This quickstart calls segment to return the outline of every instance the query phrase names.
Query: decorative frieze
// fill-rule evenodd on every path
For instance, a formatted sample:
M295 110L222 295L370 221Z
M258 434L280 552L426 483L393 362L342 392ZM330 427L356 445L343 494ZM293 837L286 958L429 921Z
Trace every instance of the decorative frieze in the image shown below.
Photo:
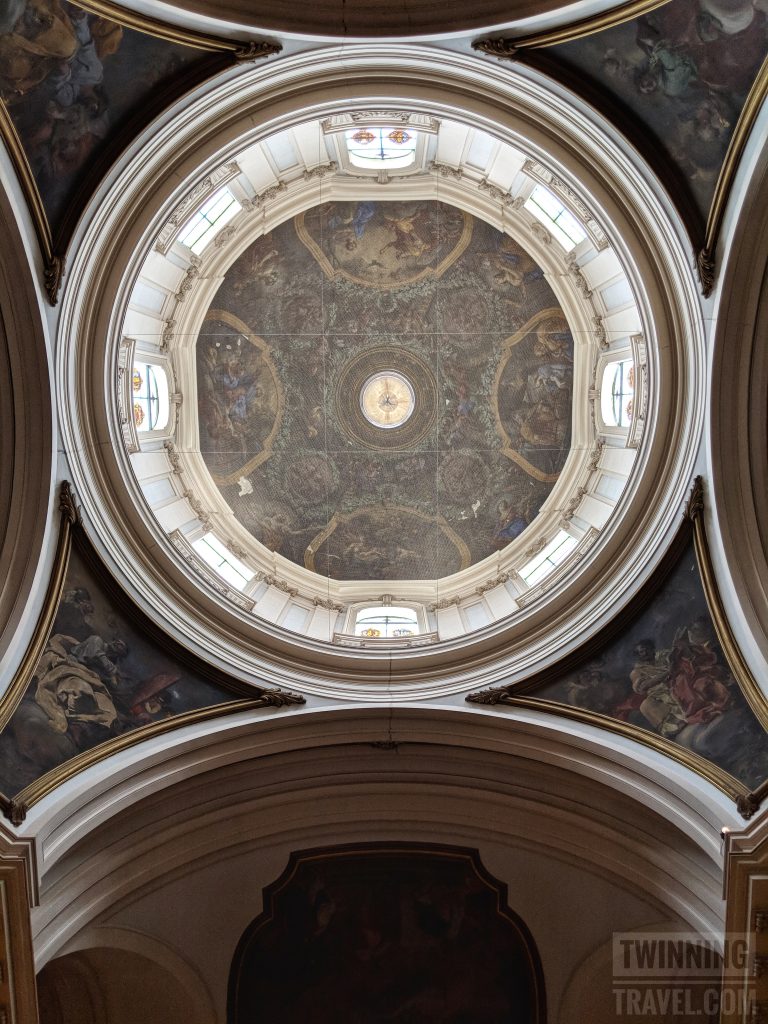
M328 163L316 166L312 168L304 170L302 174L302 178L307 181L336 173L338 169L338 165L335 160Z
M577 288L585 299L591 299L593 294L573 252L566 254L565 262L568 272L574 281Z

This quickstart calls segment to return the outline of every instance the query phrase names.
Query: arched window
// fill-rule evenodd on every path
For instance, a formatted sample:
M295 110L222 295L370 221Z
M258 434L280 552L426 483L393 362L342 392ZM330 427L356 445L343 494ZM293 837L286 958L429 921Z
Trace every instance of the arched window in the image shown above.
M606 424L625 428L629 426L633 416L634 390L635 376L633 360L627 359L610 363L604 371L601 393L601 410L603 420Z
M200 255L219 231L241 211L242 207L228 187L223 187L215 192L184 224L178 236L178 241L190 248L193 253Z
M355 636L387 639L414 635L420 633L417 613L415 609L404 607L380 606L373 606L360 609L356 615L354 632Z
M349 130L344 134L350 161L353 165L363 168L380 168L384 166L393 169L401 169L409 166L414 161L417 142L417 133L403 128L379 127L375 128L357 128Z
M536 555L520 569L520 575L531 588L540 582L558 566L563 563L577 545L577 539L565 531L561 529L550 542Z
M232 586L241 592L247 584L255 575L253 571L229 551L221 541L211 531L191 543L204 561Z
M133 413L137 431L144 432L163 429L167 425L170 409L167 378L163 369L156 365L147 363L134 363L132 375Z
M575 217L569 212L565 206L555 195L542 185L537 185L532 191L524 206L530 212L550 231L568 253L587 237L586 231Z

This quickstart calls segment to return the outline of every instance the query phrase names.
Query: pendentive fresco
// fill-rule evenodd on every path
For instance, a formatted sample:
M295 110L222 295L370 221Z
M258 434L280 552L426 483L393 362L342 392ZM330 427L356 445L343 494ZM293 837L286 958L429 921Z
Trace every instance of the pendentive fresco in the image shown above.
M234 701L238 696L208 682L177 660L165 645L154 640L117 608L104 583L73 549L60 602L44 651L20 703L0 736L0 792L12 797L45 773L64 764L77 755L132 730L195 710Z
M768 738L748 705L720 647L701 582L694 548L690 546L650 605L617 640L575 672L560 681L535 691L535 697L557 701L608 716L653 732L701 756L728 772L750 789L756 789L768 776Z
M570 451L574 343L564 316L540 266L516 242L498 230L443 202L359 202L324 203L255 241L232 265L212 302L196 346L201 456L236 518L263 544L298 564L334 579L432 579L447 576L502 549L529 526L556 482ZM412 402L389 430L387 416L397 402ZM397 372L400 384L370 389L390 371Z
M594 80L603 95L614 98L627 108L628 117L654 139L659 149L681 168L701 213L706 220L725 155L748 94L768 53L768 18L761 0L672 0L634 19L587 37L549 48L547 54L577 71L582 80Z
M66 208L95 164L128 126L134 134L139 128L131 121L157 99L160 93L202 59L199 51L123 27L64 0L7 0L0 10L0 94L22 144L54 235Z

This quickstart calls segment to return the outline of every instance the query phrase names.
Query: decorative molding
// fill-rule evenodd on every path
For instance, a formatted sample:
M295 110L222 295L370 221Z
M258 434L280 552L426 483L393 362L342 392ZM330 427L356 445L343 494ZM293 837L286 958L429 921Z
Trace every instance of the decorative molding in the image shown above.
M482 595L491 590L508 582L511 578L510 572L499 572L499 573L481 585L475 588L475 594Z
M562 514L561 524L563 523L567 524L574 517L584 498L588 493L587 486L579 486L564 508Z
M329 163L316 166L310 169L305 169L302 174L303 180L311 180L317 178L321 178L327 175L336 173L338 170L338 165L336 161L330 161Z
M537 220L533 220L530 225L530 233L543 244L550 245L552 241L552 234Z
M256 580L285 593L292 597L297 597L299 592L297 588L293 587L284 579L272 573L266 573L260 570L254 575Z
M312 599L314 607L320 607L331 611L342 612L345 610L345 606L328 598L321 598L316 596Z
M268 202L276 196L286 191L288 186L285 181L280 180L277 184L269 187L261 193L251 198L244 199L241 204L246 211L255 211L259 210Z
M714 287L716 268L716 260L714 250L705 246L696 253L696 266L702 291L702 294L705 298L710 296Z
M220 249L221 248L234 237L237 232L237 227L233 222L227 225L220 231L216 235L213 241L214 249Z
M585 299L591 299L593 294L573 252L566 253L565 261L568 273L573 279L579 291Z
M463 599L462 595L457 594L449 598L440 599L428 605L428 610L434 612L458 605Z
M65 521L72 527L80 525L81 521L80 513L75 501L71 486L69 482L65 480L60 483L58 509Z
M638 448L644 435L647 419L649 399L649 389L647 359L647 350L644 335L638 334L630 337L635 379L634 386L633 415L630 421L627 439L627 446L633 448Z
M261 59L281 53L283 48L280 44L266 41L249 41L242 43L237 43L233 51L234 59L237 64L251 63Z
M606 350L611 346L607 338L607 332L602 317L596 314L592 317L592 321L594 328L594 332L599 346L602 350Z
M260 698L263 702L263 706L272 707L281 707L302 705L306 703L304 696L296 692L274 688L266 688L261 690Z
M503 206L509 207L517 210L523 206L525 199L520 196L514 196L508 191L502 189L491 183L486 178L479 182L477 187L481 191L487 192L490 197L502 203Z
M169 350L171 342L175 334L177 323L176 319L168 319L164 321L162 333L159 344L159 349L161 353L167 353Z
M135 344L135 339L125 337L121 340L118 352L118 369L116 381L116 395L119 423L125 449L130 455L140 450L133 410L132 397L132 369L134 360Z
M195 280L200 276L200 268L202 264L201 258L193 254L190 258L190 265L186 270L184 276L174 297L177 303L181 303L191 291L194 285Z
M431 645L439 639L438 632L430 632L397 637L369 637L340 633L333 633L333 645L349 648L380 650L407 648L417 648Z
M446 164L439 163L436 161L431 161L428 165L427 170L435 173L445 178L452 178L456 180L461 180L463 176L463 172L461 168L454 167Z
M601 458L606 446L606 442L602 439L598 439L596 442L587 464L588 471L595 471L598 467Z
M530 559L541 551L549 542L551 538L543 537L540 538L532 545L527 548L524 553L524 558Z
M181 496L185 498L197 518L206 531L212 530L212 512L204 506L200 500L188 488L184 488Z
M171 440L166 440L162 443L165 450L173 472L174 474L181 475L182 471L182 462L181 457L176 447L175 443Z
M353 110L335 114L321 121L321 131L326 135L345 132L362 124L368 127L390 127L395 125L412 129L427 134L437 134L440 126L439 119L428 114L392 109L382 109Z
M515 61L519 55L519 48L516 43L516 40L511 38L498 38L494 39L488 38L473 41L472 46L474 50L496 58L500 60Z
M44 274L44 286L50 305L56 306L58 301L58 296L65 270L66 260L63 255L51 255L45 259Z
M484 689L470 694L466 697L467 702L476 704L492 706L509 703L508 699L510 691L508 686L504 686Z

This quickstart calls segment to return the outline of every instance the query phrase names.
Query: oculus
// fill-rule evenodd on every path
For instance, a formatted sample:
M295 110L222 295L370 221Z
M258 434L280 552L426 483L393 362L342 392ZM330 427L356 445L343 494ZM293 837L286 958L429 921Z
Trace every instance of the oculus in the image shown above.
M398 428L412 416L415 404L415 394L412 386L406 377L392 369L374 375L366 381L360 393L360 405L364 416L372 425L386 429Z

